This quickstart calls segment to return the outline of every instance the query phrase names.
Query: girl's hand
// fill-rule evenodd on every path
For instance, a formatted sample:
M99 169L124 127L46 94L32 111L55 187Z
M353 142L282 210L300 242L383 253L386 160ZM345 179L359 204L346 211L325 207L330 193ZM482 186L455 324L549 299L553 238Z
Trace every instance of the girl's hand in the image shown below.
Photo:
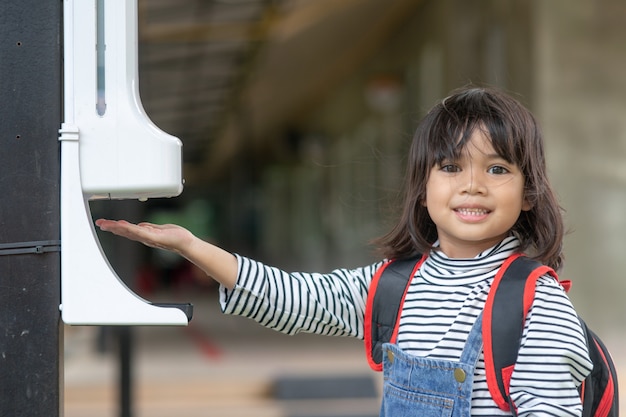
M186 229L180 226L171 224L159 225L145 222L137 224L133 224L123 220L114 220L100 219L95 222L100 229L144 244L151 247L169 250L176 252L184 256L185 250L192 242L195 238L193 234Z
M232 289L236 283L238 272L238 264L234 255L218 247L198 238L189 231L181 226L170 224L160 225L149 223L132 224L124 220L116 220L98 219L95 223L100 229L144 244L151 247L173 251L186 258L200 268L208 275L226 287Z

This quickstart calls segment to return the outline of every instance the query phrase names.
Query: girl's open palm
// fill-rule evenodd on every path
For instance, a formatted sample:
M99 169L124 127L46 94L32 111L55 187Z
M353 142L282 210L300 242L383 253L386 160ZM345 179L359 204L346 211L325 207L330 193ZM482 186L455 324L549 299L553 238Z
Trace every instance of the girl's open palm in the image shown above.
M140 242L148 246L173 251L179 253L184 252L185 247L192 243L194 238L193 234L186 229L180 226L172 224L159 225L145 222L134 224L124 220L115 220L99 219L95 223L102 230L136 241Z
M233 254L197 237L191 232L183 227L172 224L159 225L145 222L134 224L124 220L116 220L98 219L95 223L100 229L144 244L148 246L172 251L182 256L197 266L209 276L227 288L232 289L235 285L238 274L238 263L236 258Z

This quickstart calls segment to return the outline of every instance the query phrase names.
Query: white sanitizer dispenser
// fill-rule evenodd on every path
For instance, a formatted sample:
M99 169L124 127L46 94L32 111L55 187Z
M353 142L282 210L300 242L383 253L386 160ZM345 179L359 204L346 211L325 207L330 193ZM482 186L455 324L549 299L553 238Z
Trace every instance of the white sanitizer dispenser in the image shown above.
M162 131L149 120L142 106L138 89L137 48L137 0L64 0L64 121L60 129L61 151L61 235L62 243L61 266L61 313L64 323L80 325L186 325L191 318L192 305L188 304L154 304L142 299L125 286L108 262L97 237L87 201L100 198L117 199L140 199L178 196L183 188L181 155L182 145L179 139Z

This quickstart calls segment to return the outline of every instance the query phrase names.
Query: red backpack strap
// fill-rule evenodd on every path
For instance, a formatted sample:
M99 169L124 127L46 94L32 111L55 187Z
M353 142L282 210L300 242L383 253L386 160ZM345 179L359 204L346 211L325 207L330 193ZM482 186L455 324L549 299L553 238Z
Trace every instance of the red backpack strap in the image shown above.
M364 320L364 337L366 353L369 365L373 370L382 371L382 344L389 342L394 343L396 339L403 303L412 278L417 270L424 260L426 256L420 256L403 260L390 261L385 263L376 271L369 288Z
M556 273L551 268L520 254L514 254L505 261L498 272L491 286L484 309L482 326L485 365L488 387L493 399L500 409L510 411L512 405L509 396L509 385L514 366L516 362L519 349L526 316L533 302L535 295L536 282L542 276L549 274L559 281Z

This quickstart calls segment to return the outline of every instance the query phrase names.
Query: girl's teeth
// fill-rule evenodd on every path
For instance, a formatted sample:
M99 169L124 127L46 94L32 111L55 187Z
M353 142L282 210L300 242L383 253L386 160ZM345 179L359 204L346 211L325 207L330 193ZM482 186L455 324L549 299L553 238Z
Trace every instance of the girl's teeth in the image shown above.
M483 209L459 209L457 210L460 214L465 215L483 215L488 213L488 211Z

